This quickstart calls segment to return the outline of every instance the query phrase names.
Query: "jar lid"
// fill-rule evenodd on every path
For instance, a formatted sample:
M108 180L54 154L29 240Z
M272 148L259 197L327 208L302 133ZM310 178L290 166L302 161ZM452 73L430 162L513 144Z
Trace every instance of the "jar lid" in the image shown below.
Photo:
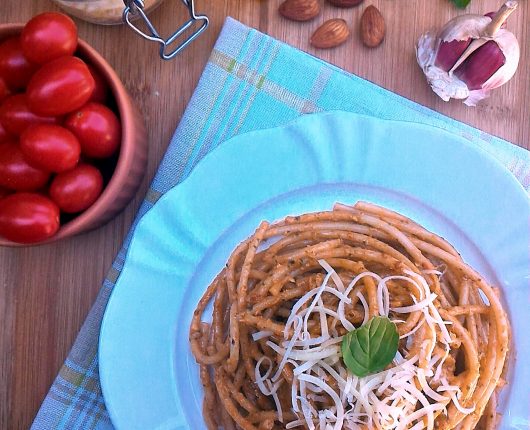
M123 0L54 0L56 4L70 14L84 20L92 23L110 25L123 23L122 17L125 5ZM143 0L144 8L146 14L150 12L164 0Z
M209 21L207 16L196 14L194 6L194 0L181 0L183 4L187 7L189 14L189 19L169 37L165 39L161 37L155 27L148 18L144 9L144 0L124 0L126 7L123 13L123 19L135 32L147 40L155 42L159 44L159 51L161 59L168 60L174 58L177 54L185 48L207 28ZM133 18L140 18L147 28L147 31L141 29L133 23Z
M180 0L188 10L189 19L167 39L162 38L155 27L146 15L164 0L54 0L59 6L72 15L90 22L98 24L121 24L125 22L131 29L144 38L158 44L161 58L165 60L172 59L206 29L209 23L207 16L195 13L194 0ZM135 24L135 19L145 23L146 30L142 29Z

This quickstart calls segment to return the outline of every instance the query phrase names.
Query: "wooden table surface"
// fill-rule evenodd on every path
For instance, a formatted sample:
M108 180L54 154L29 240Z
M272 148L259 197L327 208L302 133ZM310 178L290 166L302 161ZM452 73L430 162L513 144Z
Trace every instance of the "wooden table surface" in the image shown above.
M364 49L358 39L358 23L363 7L352 9L338 9L322 2L324 12L310 23L290 22L280 17L277 11L280 0L197 0L196 10L205 13L211 18L211 26L192 46L175 60L168 62L159 61L155 47L135 36L126 27L102 27L78 21L80 35L102 53L119 74L143 113L149 131L150 149L147 173L138 194L121 215L100 229L57 244L23 249L0 249L0 429L23 429L28 428L71 346L100 288L101 283L130 226L136 211L164 153L170 138L182 115L226 16L230 15L245 23L402 95L450 116L527 148L530 142L529 112L527 105L530 95L530 8L526 0L522 0L519 8L509 20L509 27L521 42L521 63L516 76L477 108L469 108L458 102L444 103L430 91L415 61L414 44L420 34L431 27L440 25L460 12L447 0L366 0L364 4L376 4L385 17L388 31L384 44L375 50ZM346 44L334 50L314 50L308 44L310 34L324 19L341 16L351 25L352 35ZM9 0L0 4L0 22L23 22L39 12L57 9L49 0ZM167 0L152 16L154 23L166 34L185 18L185 11L179 0ZM500 0L472 0L469 11L479 13L495 10L500 6Z

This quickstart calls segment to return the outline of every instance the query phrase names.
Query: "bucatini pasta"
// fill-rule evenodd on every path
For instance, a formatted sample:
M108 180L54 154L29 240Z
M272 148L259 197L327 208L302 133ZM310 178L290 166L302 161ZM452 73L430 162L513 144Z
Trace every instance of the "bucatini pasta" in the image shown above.
M494 429L499 419L496 404L498 393L504 384L510 332L508 319L499 299L499 293L479 274L465 263L449 243L404 216L370 203L359 202L353 206L338 204L330 211L291 216L273 224L261 223L256 232L234 250L225 267L206 290L194 313L190 329L191 348L198 364L204 392L203 415L208 429L321 429ZM345 335L375 317L388 317L395 325L400 338L394 360L382 370L362 377L352 374L344 363L340 345ZM211 318L202 314L211 301L213 310Z

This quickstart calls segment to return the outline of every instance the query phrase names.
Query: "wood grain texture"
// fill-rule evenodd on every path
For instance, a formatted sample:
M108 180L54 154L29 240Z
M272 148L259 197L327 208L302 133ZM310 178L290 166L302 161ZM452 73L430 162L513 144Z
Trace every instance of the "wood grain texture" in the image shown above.
M264 32L404 96L464 122L528 148L530 141L530 128L526 102L530 97L530 44L530 8L526 0L521 0L519 10L510 18L509 26L522 43L521 65L515 77L477 108L469 108L458 102L444 103L432 93L415 61L413 46L419 35L427 29L440 25L460 12L447 0L366 0L362 7L341 10L322 1L322 14L313 21L305 23L290 22L280 17L277 11L280 0L197 0L197 11L206 12L211 19L211 27L191 47L175 60L168 62L159 61L157 48L135 36L125 27L100 27L77 20L81 36L102 53L115 68L144 114L151 142L147 174L138 195L121 215L105 226L93 232L53 245L22 249L0 249L0 429L24 429L28 427L68 352L98 292L102 281L122 241L196 84L225 18L229 15ZM346 43L334 50L317 50L309 46L309 36L324 20L336 17L344 18L351 25L352 34ZM358 37L359 21L363 8L369 4L377 5L386 19L387 34L382 46L372 50L363 47ZM57 8L48 0L7 0L0 3L0 22L24 22L36 13ZM153 21L166 35L185 19L185 11L179 0L168 0L152 14ZM497 0L472 0L469 11L479 13L496 10L501 2Z

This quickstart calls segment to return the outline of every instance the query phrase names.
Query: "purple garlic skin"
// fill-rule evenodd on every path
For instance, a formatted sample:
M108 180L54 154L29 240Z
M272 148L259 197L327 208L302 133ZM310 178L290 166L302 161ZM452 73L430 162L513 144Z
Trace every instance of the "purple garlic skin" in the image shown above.
M420 37L416 50L417 60L434 92L444 100L457 99L465 99L464 103L474 107L477 102L489 96L490 91L507 82L514 74L518 65L520 52L516 37L509 31L504 28L506 19L517 7L516 0L508 0L492 17L472 14L459 16L451 20L436 34L429 32Z
M490 40L475 51L459 66L453 72L461 81L465 82L469 90L480 90L487 81L505 64L506 59L502 51L494 41Z
M471 38L466 40L454 40L447 42L443 40L440 44L435 61L435 65L445 71L448 72L454 65L471 43L472 42Z

